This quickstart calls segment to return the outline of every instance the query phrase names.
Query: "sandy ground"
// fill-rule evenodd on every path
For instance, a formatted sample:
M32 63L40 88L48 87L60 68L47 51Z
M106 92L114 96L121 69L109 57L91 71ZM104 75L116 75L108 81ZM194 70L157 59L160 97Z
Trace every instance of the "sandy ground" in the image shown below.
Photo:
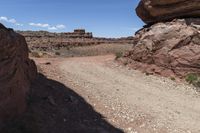
M185 85L181 83L177 83L169 79L153 76L148 76L135 70L132 70L124 66L121 66L114 61L114 55L108 55L106 56L85 57L46 59L36 59L37 64L42 68L46 76L62 83L69 87L74 91L81 96L98 112L104 116L106 120L114 126L128 133L200 133L200 95L190 86ZM45 62L50 62L50 65L46 65Z

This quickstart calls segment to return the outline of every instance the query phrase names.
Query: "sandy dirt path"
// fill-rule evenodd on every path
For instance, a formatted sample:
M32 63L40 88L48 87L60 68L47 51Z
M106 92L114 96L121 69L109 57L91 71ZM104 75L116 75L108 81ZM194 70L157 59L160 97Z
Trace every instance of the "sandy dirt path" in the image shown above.
M85 57L61 59L60 61L56 60L51 60L61 75L62 81L80 95L85 98L86 101L94 107L96 111L102 114L108 122L128 133L200 133L200 95L192 89L192 87L180 83L176 83L168 79L155 76L147 76L139 72L120 65L115 62L113 55L106 55L108 56Z

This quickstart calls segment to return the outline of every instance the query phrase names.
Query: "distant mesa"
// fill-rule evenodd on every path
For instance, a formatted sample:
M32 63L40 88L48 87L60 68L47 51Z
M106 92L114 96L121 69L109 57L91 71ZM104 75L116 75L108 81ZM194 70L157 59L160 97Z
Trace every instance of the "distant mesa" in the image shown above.
M200 1L198 0L141 0L136 10L137 14L145 23L149 24L171 20L177 18L196 18L200 17Z
M59 49L69 47L86 46L102 44L116 43L127 44L133 44L135 40L134 41L134 37L113 38L107 38L97 37L93 37L93 36L92 32L86 32L86 30L84 29L76 29L72 32L55 33L44 31L16 31L20 34L24 36L26 40L31 51L35 50L46 51L52 50L55 49Z
M47 36L51 37L60 36L67 38L93 38L93 34L90 32L86 32L85 29L75 29L74 32L67 32L59 33L55 33L44 31L16 31L26 37L46 37L44 36L49 37Z

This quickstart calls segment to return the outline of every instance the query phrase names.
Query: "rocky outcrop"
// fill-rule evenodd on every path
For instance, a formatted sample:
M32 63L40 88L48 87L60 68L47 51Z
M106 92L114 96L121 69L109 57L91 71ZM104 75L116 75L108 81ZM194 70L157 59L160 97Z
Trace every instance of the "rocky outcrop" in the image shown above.
M200 17L200 1L198 0L141 0L141 1L136 10L136 11L138 15L146 24L158 22L169 20L171 20L175 18L193 18Z
M180 19L169 22L155 24L148 28L143 29L136 34L136 38L137 40L136 44L131 51L125 54L126 58L133 68L141 70L147 73L153 73L160 74L164 76L176 76L183 77L189 73L200 73L200 19L196 18L197 19Z
M35 63L31 60L28 57L28 48L25 40L24 37L16 33L11 29L9 29L5 28L1 23L0 25L0 122L3 120L10 118L21 113L25 110L26 106L27 92L28 94L30 84L34 79L35 78L37 73Z
M197 0L141 0L136 10L138 15L144 22L148 24L147 26L136 33L135 42L133 49L125 54L125 58L122 59L133 68L141 70L146 73L150 74L154 74L154 73L169 77L173 77L177 76L181 78L186 76L189 73L196 73L200 74L200 2Z

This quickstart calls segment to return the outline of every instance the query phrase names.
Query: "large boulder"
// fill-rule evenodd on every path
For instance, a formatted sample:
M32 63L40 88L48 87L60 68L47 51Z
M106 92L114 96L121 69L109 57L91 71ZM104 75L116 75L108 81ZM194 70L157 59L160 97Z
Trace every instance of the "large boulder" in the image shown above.
M136 40L137 40L136 44L131 51L126 53L125 55L130 63L135 69L139 69L145 72L150 73L155 73L160 74L164 76L176 76L183 77L190 73L200 73L200 19L176 19L170 22L160 23L155 24L148 28L143 29L136 34Z
M149 24L157 22L165 21L174 19L175 18L186 18L191 17L189 18L196 17L200 17L200 1L198 0L141 0L137 8L136 9L137 14L145 23Z
M0 122L6 119L11 118L21 113L25 110L26 106L27 92L28 94L30 84L34 79L36 77L37 73L36 67L34 62L28 58L28 48L25 40L24 37L19 34L15 33L12 29L9 29L5 28L1 23L0 26Z

